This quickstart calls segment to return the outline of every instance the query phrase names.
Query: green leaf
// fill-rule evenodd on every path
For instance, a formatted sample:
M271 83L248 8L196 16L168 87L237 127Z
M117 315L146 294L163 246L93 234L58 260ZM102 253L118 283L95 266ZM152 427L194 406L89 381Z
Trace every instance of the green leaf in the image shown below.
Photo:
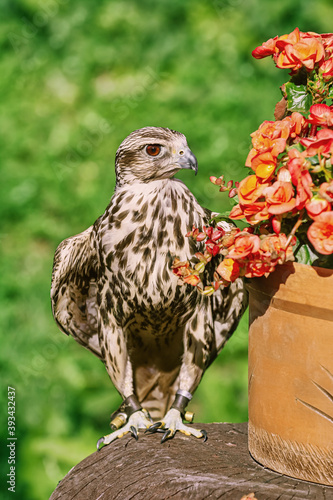
M303 264L312 265L313 263L318 257L312 250L309 245L305 244L301 244L303 245L299 245L299 246L294 253L296 258L296 262Z
M249 225L248 224L245 220L234 220L229 218L230 212L231 211L227 211L222 213L221 213L212 218L209 222L209 224L216 223L223 221L228 223L235 227L237 227L242 230Z
M312 103L312 95L307 90L306 85L297 85L293 82L289 82L285 84L285 89L287 96L287 107L289 111L308 112Z
M333 255L322 255L315 251L311 245L304 243L300 244L294 253L296 260L299 263L305 264L313 266L326 268L331 269L333 268Z
M219 222L224 221L229 223L234 224L234 220L233 222L229 217L230 213L230 209L229 211L227 211L220 213L212 218L209 222Z
M312 265L318 267L326 268L329 269L333 269L333 254L329 255L324 255L318 254L318 256L316 260L314 261Z
M331 85L329 89L328 98L329 98L333 99L333 85Z

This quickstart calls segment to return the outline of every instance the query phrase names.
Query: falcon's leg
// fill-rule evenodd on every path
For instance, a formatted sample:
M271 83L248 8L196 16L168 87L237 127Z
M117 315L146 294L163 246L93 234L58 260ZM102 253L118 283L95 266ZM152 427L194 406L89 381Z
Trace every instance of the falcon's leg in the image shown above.
M213 344L213 330L210 323L209 309L205 307L206 302L193 320L187 323L184 334L184 353L181 367L179 375L179 390L177 391L175 400L170 409L161 421L152 425L148 431L153 432L159 429L166 429L162 442L173 437L177 431L200 438L208 439L205 431L199 430L184 424L183 420L185 416L185 409L192 397L192 394L199 384L208 363Z
M152 420L151 420L147 411L143 409L137 410L130 415L128 419L128 422L119 429L99 439L97 443L97 450L99 451L103 445L109 444L117 439L123 437L126 433L131 433L134 438L138 441L138 433L139 429L148 429L152 424Z
M180 390L177 393L174 403L161 422L157 422L148 428L147 431L152 433L162 429L166 429L161 440L161 443L173 437L177 431L179 431L188 436L192 435L197 438L204 438L204 441L208 440L206 431L193 428L183 423L184 415L184 410L192 396L191 394Z
M135 439L138 439L138 433L139 429L146 429L151 426L152 422L148 413L141 406L134 392L132 363L129 358L125 341L124 336L120 330L116 327L110 331L110 325L113 323L110 317L109 328L104 331L102 326L102 335L100 341L102 344L102 350L105 354L105 362L108 373L113 383L118 391L124 399L122 404L117 412L119 425L115 426L111 423L111 429L119 428L111 433L100 438L97 443L98 451L102 445L106 445L123 436L128 433L131 433Z

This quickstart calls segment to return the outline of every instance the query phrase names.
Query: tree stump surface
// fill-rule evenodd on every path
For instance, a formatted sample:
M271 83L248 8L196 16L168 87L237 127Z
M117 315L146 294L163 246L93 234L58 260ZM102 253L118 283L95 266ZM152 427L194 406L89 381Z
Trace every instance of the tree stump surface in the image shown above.
M128 435L92 454L70 470L51 495L50 500L119 500L142 499L146 500L187 499L201 500L208 499L240 500L245 495L254 493L257 500L303 500L307 499L326 500L333 500L333 487L297 480L269 470L261 466L250 457L247 445L247 423L237 424L215 423L211 424L195 424L195 428L204 429L209 433L207 442L177 433L173 439L160 444L162 433L145 434L141 431L138 441Z

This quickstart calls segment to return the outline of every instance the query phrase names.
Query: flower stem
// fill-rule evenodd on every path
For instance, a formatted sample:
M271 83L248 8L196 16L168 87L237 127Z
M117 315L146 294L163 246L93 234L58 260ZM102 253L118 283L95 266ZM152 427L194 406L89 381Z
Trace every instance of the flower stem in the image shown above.
M303 218L304 208L300 213L297 221L288 236L284 249L285 250L287 249L292 239L295 235L296 232L302 223L303 222Z

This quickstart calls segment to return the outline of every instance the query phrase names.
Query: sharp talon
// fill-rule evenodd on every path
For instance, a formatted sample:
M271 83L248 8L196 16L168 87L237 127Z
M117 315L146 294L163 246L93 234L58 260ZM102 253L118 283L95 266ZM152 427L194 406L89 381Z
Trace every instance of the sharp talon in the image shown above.
M138 441L138 434L136 428L133 426L130 427L131 435L136 439L134 440Z
M97 451L100 451L103 446L100 447L101 444L104 444L104 437L103 437L99 439L96 446L97 446Z
M158 432L159 427L162 425L162 422L156 422L156 423L152 425L148 428L146 429L145 433L153 433Z
M149 427L149 429L153 428L156 429L160 428L163 424L160 420L159 422L154 423L153 425Z
M202 435L201 437L204 437L204 442L206 442L208 438L207 432L204 430L199 431L203 434Z
M163 443L169 438L173 437L174 434L173 434L172 430L168 429L164 434L162 437L161 441L161 445Z

